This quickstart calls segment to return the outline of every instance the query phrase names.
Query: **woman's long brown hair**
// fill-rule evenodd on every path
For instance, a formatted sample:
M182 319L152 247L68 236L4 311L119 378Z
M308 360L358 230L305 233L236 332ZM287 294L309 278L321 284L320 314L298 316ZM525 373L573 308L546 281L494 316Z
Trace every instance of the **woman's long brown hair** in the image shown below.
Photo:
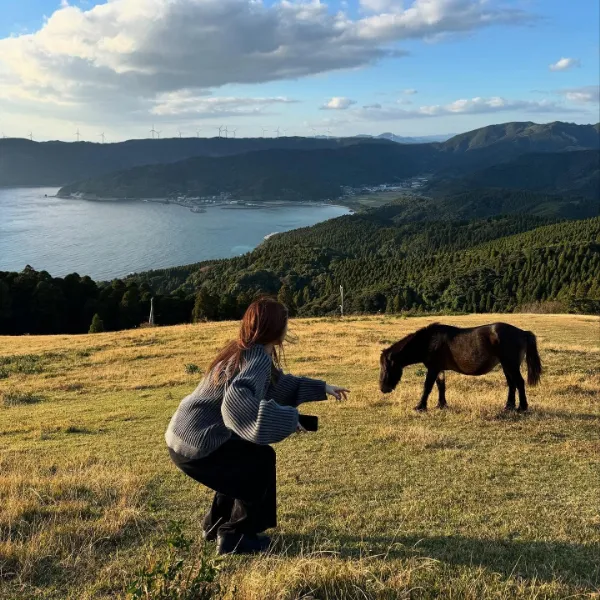
M241 365L242 353L254 345L259 344L263 345L274 344L273 362L276 367L281 368L280 353L277 348L283 341L283 337L288 319L288 311L286 307L275 299L268 297L264 297L253 302L246 311L242 320L238 338L228 343L218 354L209 367L215 382L219 382L223 377L237 372Z

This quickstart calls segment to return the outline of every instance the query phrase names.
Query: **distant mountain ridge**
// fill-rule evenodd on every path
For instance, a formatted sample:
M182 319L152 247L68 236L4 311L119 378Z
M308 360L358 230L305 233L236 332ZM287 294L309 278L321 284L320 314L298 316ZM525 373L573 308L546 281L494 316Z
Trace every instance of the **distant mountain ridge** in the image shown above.
M489 187L505 187L553 193L582 194L588 198L598 188L598 174L594 158L594 150L575 150L581 146L597 144L598 136L592 126L572 126L567 124L561 129L554 124L532 127L528 124L506 124L464 134L441 144L401 144L383 140L367 140L331 149L273 149L223 157L197 157L170 164L146 166L104 175L63 187L59 195L66 196L79 193L101 197L124 198L164 197L174 194L205 196L229 193L240 199L265 200L319 200L339 198L343 186L365 186L396 182L425 173L434 173L439 181L438 188L456 191ZM521 138L528 129L540 139L525 144L507 145L507 140ZM550 169L556 164L555 174L565 171L558 188L559 181L536 171ZM534 147L539 159L529 159L518 150L527 150ZM553 149L561 147L560 140L572 151L557 154ZM511 167L505 166L520 158L523 162ZM533 181L538 181L537 187L531 187Z
M124 142L103 144L87 142L35 142L25 139L0 139L0 187L45 185L60 186L80 180L144 165L168 164L199 156L215 157L235 155L272 149L283 150L316 150L340 148L357 144L391 144L386 140L347 138L336 139L332 138L323 139L290 137L270 138L177 138L129 140Z
M397 143L410 144L430 143L439 142L444 142L453 137L455 134L444 134L424 136L401 136L388 132L377 135L361 134L354 137L365 138L386 139Z
M398 154L398 159L404 160L410 157L411 162L438 174L455 176L509 161L523 154L535 152L559 152L599 148L599 125L579 125L558 122L540 125L528 122L493 125L455 136L448 141L413 144L393 142L385 137L373 138L362 137L344 138L194 138L150 140L135 140L114 144L47 142L39 143L21 139L0 139L0 186L62 185L146 165L170 164L196 157L228 157L272 150L278 152L340 150L350 147L359 147L366 160L372 148L376 154L382 146L401 147L410 151ZM398 165L398 170L408 176L416 174ZM414 161L411 154L420 159ZM429 158L422 164L425 155Z
M482 168L510 160L523 154L534 153L559 152L590 149L596 149L600 147L599 141L600 125L579 125L571 123L557 122L538 124L531 122L513 122L504 124L492 125L457 135L441 145L441 150L447 154L469 156L472 168Z

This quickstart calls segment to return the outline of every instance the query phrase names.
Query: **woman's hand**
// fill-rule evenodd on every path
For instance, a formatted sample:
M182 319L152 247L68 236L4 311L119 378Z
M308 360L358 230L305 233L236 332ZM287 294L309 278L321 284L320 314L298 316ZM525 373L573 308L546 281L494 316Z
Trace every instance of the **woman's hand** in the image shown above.
M347 400L347 395L351 391L342 387L326 384L326 393L331 396L335 397L337 401Z

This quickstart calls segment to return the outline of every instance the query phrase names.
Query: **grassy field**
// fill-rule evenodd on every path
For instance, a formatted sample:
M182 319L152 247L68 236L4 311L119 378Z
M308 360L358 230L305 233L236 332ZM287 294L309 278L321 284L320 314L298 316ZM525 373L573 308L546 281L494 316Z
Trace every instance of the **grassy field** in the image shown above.
M209 492L177 471L170 463L162 437L179 400L194 388L204 367L216 350L236 329L231 322L80 336L0 338L0 598L121 598L141 568L148 574L167 550L170 521L177 521L195 542L189 551L178 551L189 565L202 555L206 565L219 567L220 597L236 600L461 598L600 598L600 321L595 317L573 316L502 315L501 319L536 332L545 369L541 387L529 389L530 413L523 415L502 413L507 388L500 370L476 379L450 373L447 378L448 411L413 412L425 374L421 366L409 367L396 393L383 397L377 388L378 359L381 348L434 319L382 317L292 321L297 343L287 347L288 370L351 387L351 401L306 405L300 410L320 417L321 430L315 434L295 436L278 445L280 527L276 530L277 552L260 558L229 557L217 563L200 542L200 522L209 501ZM490 316L445 317L442 321L465 326L490 322Z

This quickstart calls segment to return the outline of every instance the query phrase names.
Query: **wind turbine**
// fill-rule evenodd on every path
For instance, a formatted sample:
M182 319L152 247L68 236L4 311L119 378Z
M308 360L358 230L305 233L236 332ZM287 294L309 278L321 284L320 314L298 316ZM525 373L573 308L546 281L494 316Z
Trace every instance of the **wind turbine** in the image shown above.
M182 133L179 129L178 131L178 133L180 140L182 137Z
M275 131L276 135L276 137L279 137L280 133L280 130L279 125Z
M225 137L226 139L228 138L228 134L229 132L227 127L226 125L224 129L225 133Z
M103 145L105 142L105 135L106 134L102 133L97 137L101 137Z
M265 131L266 132L269 130L263 127L261 127L262 133L262 137L265 137L264 133L265 135Z
M317 130L313 127L310 128L313 133L313 137L316 137L317 135Z
M234 139L236 136L236 132L238 128L236 128L232 130L233 134Z
M155 131L155 132L157 135L157 139L160 139L160 133L162 132L158 131Z
M152 138L153 140L154 138L155 133L157 133L157 132L154 127L154 125L153 125L151 130L150 131Z
M223 126L220 126L216 129L218 129L218 137L221 138L221 133L223 129Z
M75 134L77 138L77 142L81 141L80 140L80 132L79 128L78 128Z
M31 142L32 140L33 142L33 135L31 131L29 135L30 136L28 136Z
M200 137L200 129L197 129L196 133L198 138Z

